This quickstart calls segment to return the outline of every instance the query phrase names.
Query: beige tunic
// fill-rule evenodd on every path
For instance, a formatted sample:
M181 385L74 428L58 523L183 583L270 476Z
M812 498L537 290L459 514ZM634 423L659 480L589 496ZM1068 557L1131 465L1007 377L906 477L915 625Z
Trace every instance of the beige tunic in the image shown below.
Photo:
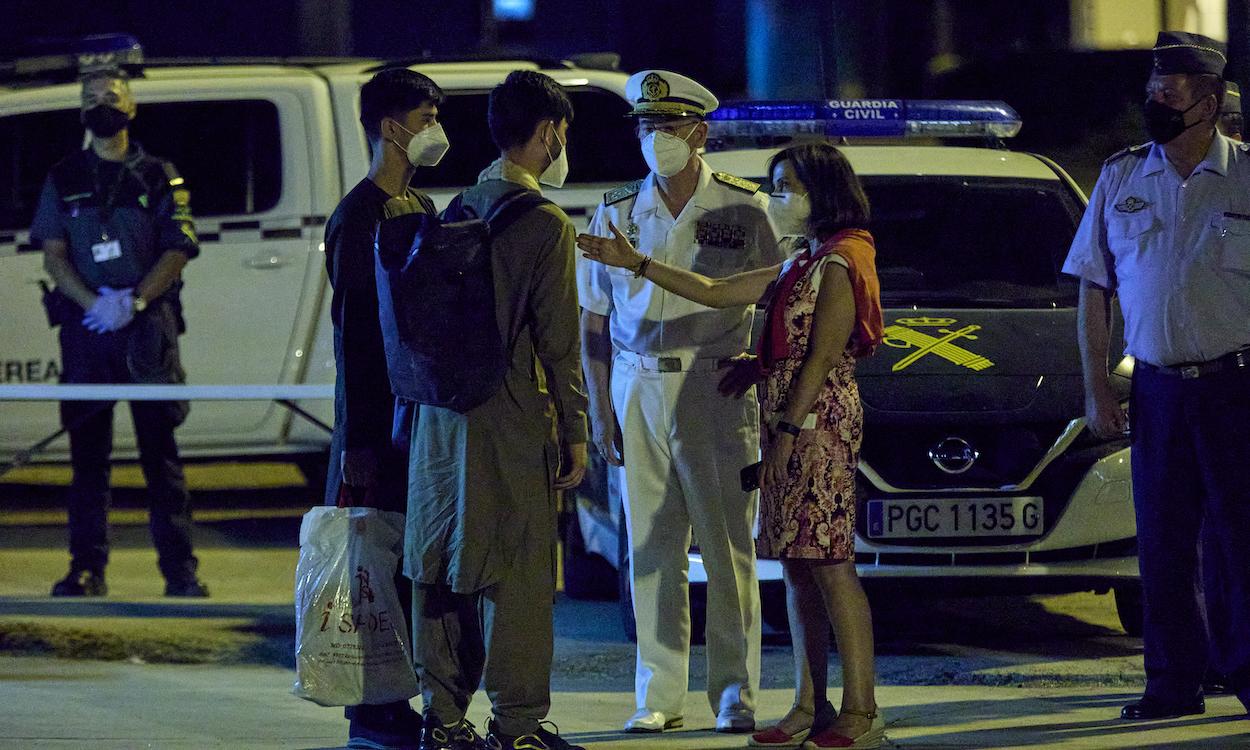
M558 207L548 204L523 216L491 243L498 326L511 362L502 388L489 401L465 414L435 407L421 406L413 430L405 559L406 573L418 583L445 584L460 593L474 592L498 582L512 564L520 545L554 544L556 535L556 504L552 484L559 458L552 436L553 418L560 439L569 444L586 442L586 398L579 355L578 307L574 276L574 226ZM485 171L478 185L466 191L464 202L483 215L499 197L521 185L537 190L534 179L510 163L500 162Z

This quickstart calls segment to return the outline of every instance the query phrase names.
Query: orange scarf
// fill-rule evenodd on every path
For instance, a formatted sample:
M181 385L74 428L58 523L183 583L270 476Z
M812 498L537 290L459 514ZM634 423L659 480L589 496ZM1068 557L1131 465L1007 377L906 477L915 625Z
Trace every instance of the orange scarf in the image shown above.
M759 342L759 363L766 372L777 362L789 356L784 309L790 295L801 279L809 273L816 261L830 254L837 254L845 260L855 302L856 318L850 341L850 352L856 359L871 355L884 336L883 315L880 302L880 286L875 267L875 248L871 234L863 229L847 229L837 233L822 242L814 254L809 247L800 254L781 277L774 283L767 308L764 330Z

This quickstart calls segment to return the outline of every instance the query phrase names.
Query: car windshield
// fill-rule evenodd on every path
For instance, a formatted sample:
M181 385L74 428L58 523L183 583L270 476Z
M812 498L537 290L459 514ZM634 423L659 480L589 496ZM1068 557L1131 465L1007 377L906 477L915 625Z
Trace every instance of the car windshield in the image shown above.
M1078 287L1076 281L1060 272L1083 208L1061 182L988 178L869 177L863 179L872 210L871 230L874 236L884 305L891 306L991 307L1045 307L1074 305Z

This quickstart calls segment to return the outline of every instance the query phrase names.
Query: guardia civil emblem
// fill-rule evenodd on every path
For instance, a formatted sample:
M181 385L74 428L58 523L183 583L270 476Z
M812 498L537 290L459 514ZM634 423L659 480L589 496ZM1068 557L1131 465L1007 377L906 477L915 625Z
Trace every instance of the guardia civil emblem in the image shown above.
M982 328L978 325L967 325L956 328L957 319L942 317L899 318L894 324L885 328L884 345L898 349L913 350L894 364L891 369L896 372L906 368L928 355L933 354L953 364L978 372L992 367L994 363L987 358L963 348L954 342L961 340L974 341L979 337L974 333ZM920 329L936 329L936 336Z
M670 87L666 80L657 74L653 72L644 77L641 86L642 95L644 100L653 101L658 101L668 97L670 92Z

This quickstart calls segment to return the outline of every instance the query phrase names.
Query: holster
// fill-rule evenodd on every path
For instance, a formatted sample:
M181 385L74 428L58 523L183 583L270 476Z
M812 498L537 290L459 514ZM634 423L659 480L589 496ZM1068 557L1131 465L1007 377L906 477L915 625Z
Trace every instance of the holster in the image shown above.
M80 319L83 313L83 309L67 295L63 293L57 288L50 288L46 281L40 279L39 284L42 291L41 301L44 307L49 326L55 328L65 323L70 323Z

